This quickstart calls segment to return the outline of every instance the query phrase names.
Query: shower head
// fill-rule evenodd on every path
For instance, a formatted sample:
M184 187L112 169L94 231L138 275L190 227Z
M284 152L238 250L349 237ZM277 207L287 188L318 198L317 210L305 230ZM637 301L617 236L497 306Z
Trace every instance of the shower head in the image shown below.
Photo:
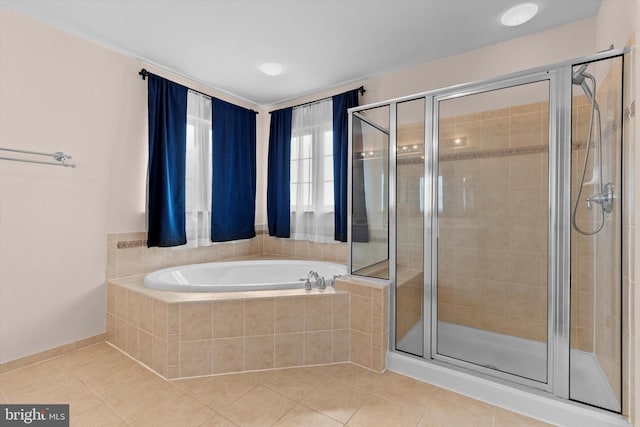
M572 83L575 85L581 86L585 79L585 71L588 65L586 64L582 64L579 68L574 71L572 75Z
M581 64L572 74L572 83L575 85L581 86L582 89L589 101L594 107L595 109L599 111L599 107L595 99L593 92L586 82L587 79L592 81L595 88L595 78L590 74L585 71L589 64Z

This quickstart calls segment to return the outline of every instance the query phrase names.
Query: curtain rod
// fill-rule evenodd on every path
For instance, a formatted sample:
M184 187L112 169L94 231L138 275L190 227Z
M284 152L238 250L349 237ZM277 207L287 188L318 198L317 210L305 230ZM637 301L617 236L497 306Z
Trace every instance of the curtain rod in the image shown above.
M146 80L146 77L151 74L154 74L143 68L138 73L142 78L142 80ZM187 89L197 93L208 97L213 98L213 96L197 90L193 89L189 87L185 86ZM259 114L259 112L252 109L248 109L251 111L255 113L255 114Z
M328 96L317 100L299 104L289 107L284 107L287 108L294 108L303 106L310 105L324 101L329 99L333 97L332 96ZM359 91L360 95L363 95L366 91L364 87L365 86L361 86L355 90ZM270 111L269 114L270 114L274 111ZM278 110L273 110L276 111Z

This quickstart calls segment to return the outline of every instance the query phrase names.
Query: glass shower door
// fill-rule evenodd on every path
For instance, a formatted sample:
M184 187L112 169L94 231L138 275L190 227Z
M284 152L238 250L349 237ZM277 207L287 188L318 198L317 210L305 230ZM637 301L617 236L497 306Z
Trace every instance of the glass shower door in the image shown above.
M548 338L549 298L547 274L549 183L549 105L550 81L548 76L533 76L502 87L481 87L476 90L436 97L437 128L436 143L437 176L433 178L434 214L437 218L437 255L433 270L437 305L432 323L435 332L432 357L489 374L545 388L549 380L548 367L549 353Z

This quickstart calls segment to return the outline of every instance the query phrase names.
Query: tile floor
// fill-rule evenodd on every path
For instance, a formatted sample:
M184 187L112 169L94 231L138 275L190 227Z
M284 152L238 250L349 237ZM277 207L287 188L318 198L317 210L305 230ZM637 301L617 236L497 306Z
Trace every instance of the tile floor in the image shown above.
M177 426L181 427L198 426L395 426L449 427L482 426L493 427L542 426L546 424L458 394L390 372L378 374L348 363L304 368L294 368L169 381L160 378L106 343L101 343L43 362L0 375L0 403L70 403L71 426Z

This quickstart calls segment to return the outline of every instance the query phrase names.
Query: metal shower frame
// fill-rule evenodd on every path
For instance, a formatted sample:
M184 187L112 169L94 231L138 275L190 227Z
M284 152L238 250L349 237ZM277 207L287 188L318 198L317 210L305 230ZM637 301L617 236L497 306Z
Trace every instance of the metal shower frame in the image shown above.
M352 211L352 141L353 117L363 111L380 107L389 107L389 218L389 265L390 305L389 352L396 352L395 324L396 320L396 229L397 225L396 190L397 107L400 103L423 99L425 103L424 198L424 246L423 357L415 356L402 352L405 356L414 357L425 362L468 369L485 378L512 383L529 388L542 390L562 399L569 399L570 327L570 313L571 145L572 67L579 64L618 57L624 58L629 48L611 50L481 81L452 86L361 106L349 109L348 200L348 254L349 272L352 271L351 219ZM444 100L541 81L549 81L549 190L547 294L547 382L541 382L487 368L441 355L436 353L437 299L437 233L438 227L437 206L438 140L438 102Z

